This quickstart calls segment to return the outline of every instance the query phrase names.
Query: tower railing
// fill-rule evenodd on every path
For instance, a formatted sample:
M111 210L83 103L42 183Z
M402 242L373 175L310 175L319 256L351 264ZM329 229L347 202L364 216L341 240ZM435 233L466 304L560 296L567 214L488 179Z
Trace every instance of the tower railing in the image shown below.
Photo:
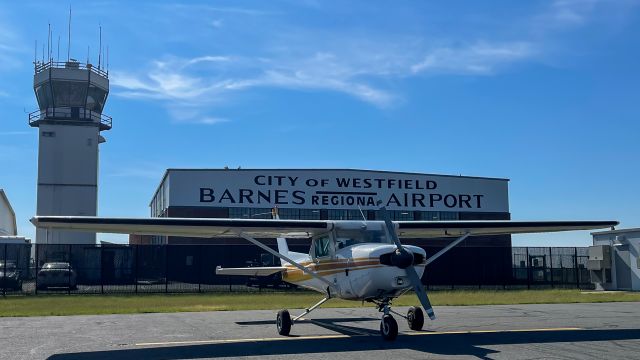
M48 62L44 62L37 61L34 65L35 74L45 71L52 68L61 69L77 69L88 70L92 72L105 78L108 78L108 72L100 68L94 66L90 63L82 63L75 61L69 61L65 62L55 61L52 60Z
M112 119L110 116L94 111L78 107L58 107L54 108L49 108L42 110L37 110L29 113L28 117L29 125L33 127L38 126L39 122L43 120L60 121L90 121L94 123L99 123L101 130L107 130L112 128Z

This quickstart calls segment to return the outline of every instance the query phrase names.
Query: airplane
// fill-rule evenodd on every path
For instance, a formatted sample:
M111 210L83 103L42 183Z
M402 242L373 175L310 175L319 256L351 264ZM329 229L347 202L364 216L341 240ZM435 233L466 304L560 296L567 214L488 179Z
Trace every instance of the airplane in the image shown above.
M116 218L69 216L36 216L30 220L38 228L131 234L194 237L228 237L243 238L280 259L282 266L238 268L216 268L217 275L266 276L280 273L283 281L321 293L325 297L293 318L287 309L279 310L276 317L277 332L287 337L295 323L330 299L336 298L373 303L381 313L380 334L384 340L394 341L398 334L398 325L392 314L404 318L411 330L420 331L424 325L424 310L431 320L435 320L435 314L421 279L427 265L471 236L483 235L515 234L597 229L618 226L618 221L522 221L500 220L456 221L392 221L385 207L381 206L379 212L383 220L280 220L274 208L274 219L169 218ZM427 258L425 250L419 247L401 244L400 238L444 238L456 238L435 254ZM391 310L392 301L411 290L415 291L421 306L411 306L406 315ZM312 239L309 254L293 252L288 249L286 238ZM277 238L277 252L255 238Z

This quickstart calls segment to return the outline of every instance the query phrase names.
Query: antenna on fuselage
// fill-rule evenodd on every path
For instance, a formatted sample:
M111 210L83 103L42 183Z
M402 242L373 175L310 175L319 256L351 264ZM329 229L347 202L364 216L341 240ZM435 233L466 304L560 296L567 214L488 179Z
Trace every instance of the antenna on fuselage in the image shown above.
M358 208L362 217L364 222L366 223L367 221L367 219L364 214L360 206L358 204Z

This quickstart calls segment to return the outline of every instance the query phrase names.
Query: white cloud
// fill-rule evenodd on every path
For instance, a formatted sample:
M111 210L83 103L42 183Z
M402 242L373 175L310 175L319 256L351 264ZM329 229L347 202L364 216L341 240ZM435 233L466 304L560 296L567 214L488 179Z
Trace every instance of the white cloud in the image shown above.
M494 73L498 67L513 63L521 60L529 58L535 54L534 46L528 42L497 43L479 42L472 45L464 47L444 47L435 49L431 51L425 56L423 60L411 66L412 72L416 73L425 72L438 73L471 74L485 75Z

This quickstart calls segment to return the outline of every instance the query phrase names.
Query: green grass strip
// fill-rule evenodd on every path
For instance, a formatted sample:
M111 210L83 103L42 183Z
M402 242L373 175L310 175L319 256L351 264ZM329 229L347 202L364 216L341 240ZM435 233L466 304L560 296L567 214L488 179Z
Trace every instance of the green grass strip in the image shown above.
M74 315L116 314L216 311L247 310L272 310L284 308L295 309L306 308L321 299L321 295L309 292L295 293L241 293L175 294L122 295L67 295L9 296L0 299L0 317L19 316L51 316ZM626 292L583 292L576 290L549 289L551 290L474 290L430 291L429 296L435 306L452 305L456 306L514 304L583 303L640 301L640 293ZM323 307L362 307L361 302L334 299L326 303ZM415 305L419 302L413 294L408 294L394 301L394 306L404 306ZM363 306L372 306L366 302Z

